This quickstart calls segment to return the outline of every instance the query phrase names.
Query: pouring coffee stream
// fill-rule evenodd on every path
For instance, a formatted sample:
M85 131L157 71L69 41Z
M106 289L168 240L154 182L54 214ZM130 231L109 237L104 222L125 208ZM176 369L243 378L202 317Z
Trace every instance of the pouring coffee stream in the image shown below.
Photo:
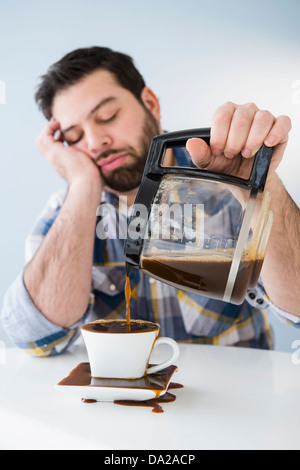
M131 331L130 320L130 308L131 292L131 288L129 276L129 268L127 268L127 263L126 266L126 278L125 289L126 309L126 314L127 328L127 332L129 332Z

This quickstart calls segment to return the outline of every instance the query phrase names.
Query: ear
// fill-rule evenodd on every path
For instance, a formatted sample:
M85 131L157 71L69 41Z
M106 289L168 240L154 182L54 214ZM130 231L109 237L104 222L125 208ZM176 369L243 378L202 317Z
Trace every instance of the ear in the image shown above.
M153 115L157 121L160 121L161 117L160 112L160 105L159 101L157 97L152 90L148 87L144 87L141 93L141 99L144 104L149 110Z

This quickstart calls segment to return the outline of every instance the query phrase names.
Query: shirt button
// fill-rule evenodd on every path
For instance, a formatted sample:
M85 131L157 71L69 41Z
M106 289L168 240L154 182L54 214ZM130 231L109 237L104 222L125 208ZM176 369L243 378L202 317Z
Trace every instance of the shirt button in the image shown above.
M109 285L109 289L111 292L115 292L116 290L116 285L112 283L112 284Z

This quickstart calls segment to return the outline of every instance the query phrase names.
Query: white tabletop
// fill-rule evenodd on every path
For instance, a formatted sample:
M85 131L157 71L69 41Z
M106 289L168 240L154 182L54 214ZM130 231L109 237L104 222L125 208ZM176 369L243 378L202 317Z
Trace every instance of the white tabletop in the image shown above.
M6 349L6 358L0 364L0 449L102 449L111 450L134 449L171 450L232 449L300 449L300 364L292 360L292 355L287 353L227 347L195 345L180 345L181 355L177 362L178 371L171 380L183 384L184 388L171 391L177 397L176 401L162 405L165 413L155 414L151 408L121 406L111 403L84 404L78 398L55 389L55 385L81 362L87 361L85 346L77 346L63 355L50 358L33 358L14 348ZM151 360L159 360L166 351L161 351Z

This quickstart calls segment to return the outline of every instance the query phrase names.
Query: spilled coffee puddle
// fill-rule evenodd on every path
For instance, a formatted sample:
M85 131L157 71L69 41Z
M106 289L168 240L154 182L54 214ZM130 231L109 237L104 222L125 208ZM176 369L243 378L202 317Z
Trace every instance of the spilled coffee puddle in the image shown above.
M114 403L117 404L127 406L153 407L152 412L156 413L160 413L164 412L163 408L161 407L160 403L167 403L176 401L176 395L172 394L167 391L165 394L157 398L150 399L142 401L128 400L115 400ZM168 389L174 389L183 388L183 385L176 383L170 383Z
M130 390L137 392L141 392L150 391L154 393L154 397L149 399L141 400L122 399L112 400L114 404L126 406L151 407L154 413L162 413L164 411L161 405L167 403L176 401L176 396L168 390L183 388L183 385L171 381L171 376L178 370L177 366L172 365L156 373L152 374L146 375L138 379L121 379L95 378L91 376L90 365L87 361L79 364L69 375L59 382L58 386L69 387L87 387L87 392L91 387L98 389L112 389L116 391L117 389ZM90 398L81 398L81 401L86 404L101 402L101 399L98 400Z
M163 413L164 411L161 405L167 403L176 401L176 396L168 391L163 395L156 398L145 400L114 400L114 403L118 405L128 406L145 407L153 407L152 412L157 413ZM169 385L168 390L173 389L183 388L183 385L178 383L172 383L172 381ZM98 400L84 399L83 397L82 402L85 403L96 403Z

